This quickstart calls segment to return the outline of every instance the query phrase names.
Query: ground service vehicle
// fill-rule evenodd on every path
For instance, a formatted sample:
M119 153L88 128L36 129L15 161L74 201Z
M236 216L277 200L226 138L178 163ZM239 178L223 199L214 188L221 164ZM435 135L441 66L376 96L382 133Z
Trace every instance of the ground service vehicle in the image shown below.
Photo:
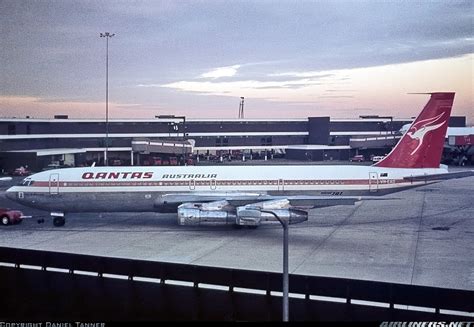
M356 155L349 160L352 162L361 162L365 161L365 159L363 155Z
M6 225L21 223L21 222L23 218L23 214L21 211L17 210L13 210L6 208L0 208L0 223L5 226Z

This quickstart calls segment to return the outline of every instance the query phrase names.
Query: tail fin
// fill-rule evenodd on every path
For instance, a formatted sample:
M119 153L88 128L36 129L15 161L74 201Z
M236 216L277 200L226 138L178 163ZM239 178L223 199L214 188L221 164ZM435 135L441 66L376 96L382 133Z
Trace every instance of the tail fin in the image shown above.
M440 92L438 93L431 93L431 97L420 114L415 120L410 127L397 144L385 158L374 165L380 167L403 168L439 168L447 128L455 93L453 92Z

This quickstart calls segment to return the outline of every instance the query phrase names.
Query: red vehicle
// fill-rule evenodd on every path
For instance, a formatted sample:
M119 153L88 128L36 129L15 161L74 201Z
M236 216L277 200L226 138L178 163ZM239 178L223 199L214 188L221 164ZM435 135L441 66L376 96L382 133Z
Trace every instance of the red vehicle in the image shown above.
M0 208L0 221L2 225L16 224L21 222L23 218L23 214L21 211L17 210L13 210L6 208Z
M361 162L365 161L365 159L363 155L356 155L349 160L352 162Z
M13 171L13 175L18 176L27 176L31 174L31 171L29 169L22 166L18 168L17 168Z
M178 161L177 157L170 157L169 160L169 164L172 165L178 165Z

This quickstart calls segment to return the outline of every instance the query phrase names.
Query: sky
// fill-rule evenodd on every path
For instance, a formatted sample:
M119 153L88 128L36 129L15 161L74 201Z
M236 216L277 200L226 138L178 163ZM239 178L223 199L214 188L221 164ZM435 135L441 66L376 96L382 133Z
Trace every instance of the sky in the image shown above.
M428 99L428 95L412 95L407 93L445 91L456 92L452 115L466 115L470 124L474 124L474 94L473 87L474 63L474 1L383 1L221 0L122 1L86 0L0 0L0 117L51 117L55 114L65 114L77 118L104 118L105 114L106 39L98 36L107 31L116 35L109 39L109 118L152 118L156 115L185 115L189 118L238 118L240 97L245 97L245 118L305 118L311 116L330 116L336 118L353 118L362 115L390 115L400 118L416 116Z

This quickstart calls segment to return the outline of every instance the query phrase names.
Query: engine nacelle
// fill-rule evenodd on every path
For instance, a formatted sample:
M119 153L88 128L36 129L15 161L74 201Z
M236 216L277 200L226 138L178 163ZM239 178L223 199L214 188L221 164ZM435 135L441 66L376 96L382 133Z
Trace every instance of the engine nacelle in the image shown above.
M278 222L279 220L272 213L266 212L262 212L260 208L253 207L252 205L237 207L236 214L237 212L236 223L237 225L252 226L257 226L264 222ZM270 210L274 213L281 219L285 219L291 224L299 223L308 220L308 213L303 210L289 208L287 209L276 209Z
M265 222L278 222L280 218L288 221L290 225L308 220L308 214L306 211L292 208L283 208L277 209L272 206L261 207L253 204L244 206L237 207L235 212L226 200L207 203L184 203L179 206L177 211L178 215L178 223L181 225L206 225L229 224L235 224L243 226L258 226Z
M244 206L240 206L242 207L237 207L237 212L236 210L237 216L235 222L237 225L246 226L259 226L262 220L262 216L263 214L260 210L247 208Z
M236 215L232 212L221 210L205 210L202 203L186 203L179 206L177 211L178 217L178 224L183 225L206 225L229 224L235 224L236 220Z

